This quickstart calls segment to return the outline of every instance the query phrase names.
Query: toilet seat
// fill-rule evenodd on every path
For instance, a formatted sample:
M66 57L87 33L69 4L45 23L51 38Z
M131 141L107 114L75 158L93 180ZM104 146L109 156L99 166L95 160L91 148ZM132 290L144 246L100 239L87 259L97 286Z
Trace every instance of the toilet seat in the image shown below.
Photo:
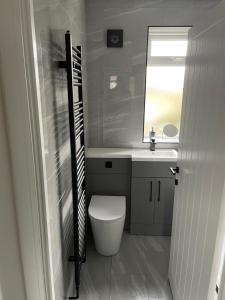
M93 195L91 199L91 200L88 211L90 217L98 221L107 222L114 222L122 218L125 218L126 206L126 198L123 196L111 196Z

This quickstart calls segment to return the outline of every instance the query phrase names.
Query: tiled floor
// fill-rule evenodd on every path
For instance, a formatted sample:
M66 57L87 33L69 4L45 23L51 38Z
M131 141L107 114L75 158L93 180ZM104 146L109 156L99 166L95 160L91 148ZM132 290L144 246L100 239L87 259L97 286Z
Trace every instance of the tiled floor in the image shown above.
M82 269L80 293L80 300L157 300L173 300L167 279L169 255L170 243L170 237L135 236L124 233L120 251L116 256L110 257L105 257L97 254L93 245L89 246L87 254L87 262L83 265Z

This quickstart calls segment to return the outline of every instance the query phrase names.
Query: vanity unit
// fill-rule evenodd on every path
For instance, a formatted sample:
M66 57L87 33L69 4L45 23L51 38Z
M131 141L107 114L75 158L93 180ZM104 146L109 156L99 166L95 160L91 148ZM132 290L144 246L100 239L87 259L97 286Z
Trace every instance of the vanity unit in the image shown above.
M111 195L118 196L122 195L126 196L126 217L125 228L130 230L131 234L162 235L170 235L172 222L175 179L170 171L170 167L176 167L177 153L173 150L157 150L151 153L149 150L121 149L111 149L91 148L86 151L87 159L87 186L88 200L93 195Z
M133 161L132 164L131 198L131 225L130 229L131 233L136 234L163 235L170 235L171 231L174 196L174 190L175 184L173 176L170 172L169 167L175 167L175 162L163 162L159 161L155 162L144 161Z

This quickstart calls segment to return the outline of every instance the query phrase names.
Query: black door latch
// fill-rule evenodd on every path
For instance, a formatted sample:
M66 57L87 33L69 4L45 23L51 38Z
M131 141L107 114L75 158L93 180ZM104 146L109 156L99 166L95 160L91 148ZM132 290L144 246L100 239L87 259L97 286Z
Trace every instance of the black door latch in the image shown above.
M174 176L180 172L178 171L180 171L178 166L174 168L172 167L170 167L170 170L171 172Z

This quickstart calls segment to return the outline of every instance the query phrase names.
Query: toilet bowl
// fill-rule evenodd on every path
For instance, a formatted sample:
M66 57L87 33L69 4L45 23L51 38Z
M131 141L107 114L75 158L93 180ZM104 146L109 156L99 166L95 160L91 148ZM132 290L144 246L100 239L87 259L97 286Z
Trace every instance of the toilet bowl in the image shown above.
M123 231L126 211L126 198L123 196L107 196L93 195L90 203L88 211L91 223L93 235L97 252L105 256L111 256L117 254L119 250Z

